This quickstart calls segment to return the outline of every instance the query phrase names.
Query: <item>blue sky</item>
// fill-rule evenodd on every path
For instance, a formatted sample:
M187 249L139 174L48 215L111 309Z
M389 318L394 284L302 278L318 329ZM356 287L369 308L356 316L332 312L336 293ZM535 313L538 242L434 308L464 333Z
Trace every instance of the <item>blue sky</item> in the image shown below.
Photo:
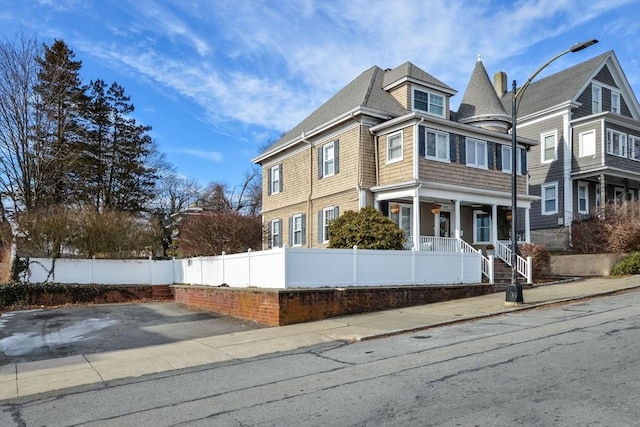
M139 122L153 127L151 135L180 174L198 179L203 185L216 180L233 186L240 184L259 148L289 130L341 88L372 65L391 69L409 60L458 91L451 106L456 110L479 54L490 76L504 70L510 80L524 81L548 59L577 42L597 37L600 43L554 62L539 78L614 49L635 93L640 96L640 0L535 0L521 1L477 0L370 1L258 0L0 0L0 35L11 39L20 32L50 45L54 39L63 39L83 62L82 77L85 82L98 78L123 85L136 107L134 115Z

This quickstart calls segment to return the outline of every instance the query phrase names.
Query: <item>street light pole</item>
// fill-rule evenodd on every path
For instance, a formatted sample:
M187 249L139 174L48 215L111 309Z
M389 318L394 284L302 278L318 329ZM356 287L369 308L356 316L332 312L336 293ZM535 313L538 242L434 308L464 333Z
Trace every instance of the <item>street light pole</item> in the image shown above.
M511 240L511 281L506 290L506 303L513 304L520 304L524 302L522 289L522 285L518 283L518 277L517 264L518 260L517 249L517 175L516 171L517 159L517 134L516 130L517 116L517 111L522 97L525 91L536 76L551 63L565 54L579 51L599 42L595 38L584 42L577 43L569 48L553 57L536 70L520 89L516 91L516 80L513 80L512 87L512 112L511 116L512 122L512 154L511 159L512 177L512 192L511 203L512 207Z

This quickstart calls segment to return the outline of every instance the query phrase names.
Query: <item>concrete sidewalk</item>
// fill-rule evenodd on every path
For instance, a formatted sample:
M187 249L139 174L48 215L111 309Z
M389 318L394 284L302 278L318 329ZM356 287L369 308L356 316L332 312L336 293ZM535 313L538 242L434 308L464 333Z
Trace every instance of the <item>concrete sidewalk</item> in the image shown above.
M159 345L126 350L80 355L34 362L18 363L0 366L0 400L20 397L88 384L107 383L113 380L191 367L235 359L241 359L335 341L351 342L424 329L431 327L550 305L634 289L640 289L640 275L617 278L593 278L564 283L536 287L524 290L525 304L518 307L505 307L503 292L483 296L413 307L362 314L286 326L246 331Z

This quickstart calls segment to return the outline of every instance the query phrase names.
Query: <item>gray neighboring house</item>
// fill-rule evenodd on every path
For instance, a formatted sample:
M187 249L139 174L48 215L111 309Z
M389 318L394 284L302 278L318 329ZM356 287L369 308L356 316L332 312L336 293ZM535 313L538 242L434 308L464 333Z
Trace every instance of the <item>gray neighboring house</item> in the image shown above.
M532 202L530 216L531 242L544 244L547 249L568 249L571 244L571 221L587 219L606 203L640 199L640 106L614 52L610 51L531 84L521 99L518 112L518 135L539 141L539 145L532 145L529 155L529 194L540 198ZM493 83L506 111L511 111L512 92L506 92L506 75L497 73Z

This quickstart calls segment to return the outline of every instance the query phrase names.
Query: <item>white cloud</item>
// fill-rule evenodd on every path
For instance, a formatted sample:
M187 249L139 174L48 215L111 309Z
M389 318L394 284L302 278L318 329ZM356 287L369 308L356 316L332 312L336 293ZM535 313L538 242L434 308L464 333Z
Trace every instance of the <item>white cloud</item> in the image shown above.
M212 151L195 150L189 149L183 149L178 151L186 154L191 155L207 160L217 163L223 163L223 156L220 152Z

